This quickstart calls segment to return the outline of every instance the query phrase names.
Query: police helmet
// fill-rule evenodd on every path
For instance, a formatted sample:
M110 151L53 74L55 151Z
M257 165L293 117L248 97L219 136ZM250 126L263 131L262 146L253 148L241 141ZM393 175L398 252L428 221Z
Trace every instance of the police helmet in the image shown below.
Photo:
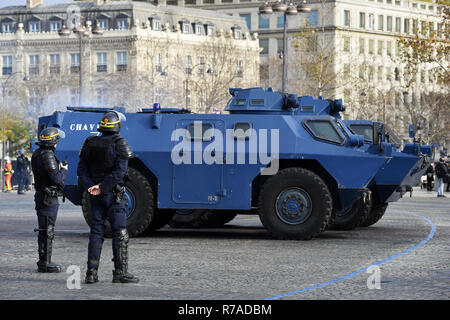
M126 120L125 116L121 113L116 111L107 111L102 117L99 123L99 126L98 131L103 132L109 132L116 133L120 132L121 128L121 122Z
M57 144L60 138L65 138L65 134L64 131L54 127L49 127L42 130L40 136L39 135L39 140L40 141L35 144L42 146L53 146Z

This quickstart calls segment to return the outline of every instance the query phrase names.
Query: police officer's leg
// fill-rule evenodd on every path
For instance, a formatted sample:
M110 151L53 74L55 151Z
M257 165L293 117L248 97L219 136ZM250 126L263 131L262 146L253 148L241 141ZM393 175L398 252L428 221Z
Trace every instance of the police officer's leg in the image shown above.
M111 205L108 210L108 218L112 227L113 235L112 245L114 266L113 277L113 283L136 283L140 280L128 272L128 248L129 236L126 227L126 216L123 200L121 204L114 204L114 198L111 194L111 199L110 201Z
M98 282L98 271L102 248L104 240L104 234L105 230L104 223L106 218L105 209L104 205L102 201L102 196L89 196L90 200L91 210L90 224L91 228L89 240L88 251L88 257L86 279L86 283L93 283Z
M61 266L57 264L51 262L53 242L54 236L54 227L56 219L56 215L58 207L51 206L38 211L38 222L39 226L38 241L38 246L39 260L37 263L38 268L38 272L51 273L57 273L61 272Z

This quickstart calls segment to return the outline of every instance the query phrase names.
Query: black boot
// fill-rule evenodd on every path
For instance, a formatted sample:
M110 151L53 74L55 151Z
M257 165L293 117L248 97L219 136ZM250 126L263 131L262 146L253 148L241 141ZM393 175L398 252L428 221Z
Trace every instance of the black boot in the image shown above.
M90 284L98 282L98 270L96 269L88 269L86 273L85 283Z
M128 267L128 245L129 237L126 229L123 229L116 234L113 240L113 256L114 266L115 270L113 270L113 283L135 283L139 282L139 279L127 271Z
M38 272L45 273L61 273L61 266L57 264L51 262L52 251L52 247L54 236L54 226L48 223L46 228L39 231L38 240L38 246L39 260L37 263L38 268Z

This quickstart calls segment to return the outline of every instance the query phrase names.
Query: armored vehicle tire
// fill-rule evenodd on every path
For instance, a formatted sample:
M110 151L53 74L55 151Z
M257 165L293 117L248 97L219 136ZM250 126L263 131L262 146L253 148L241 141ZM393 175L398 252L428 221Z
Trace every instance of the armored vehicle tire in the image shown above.
M151 186L146 177L137 170L129 166L128 172L129 180L125 183L126 189L125 200L125 204L127 216L127 229L130 236L132 237L140 235L145 230L155 221L154 194ZM90 203L88 200L88 195L85 191L82 198L82 209L84 217L89 226L90 223ZM112 235L110 223L107 219L105 222L105 237L111 237Z
M356 228L362 224L367 218L371 211L372 206L372 202L371 191L365 193L358 201L356 201L350 209L343 212L337 213L334 223L331 228L333 230L352 230Z
M237 214L233 212L214 210L215 211L204 209L196 209L192 210L177 210L175 214L169 224L173 228L208 228L219 227L229 222L235 218Z
M258 198L259 215L262 223L275 238L284 239L298 239L307 240L326 230L327 225L331 219L332 211L332 198L328 188L324 181L316 174L306 169L300 168L288 168L279 171L277 174L267 179L262 188Z
M385 203L372 208L371 211L367 217L365 221L362 222L361 227L367 227L372 225L379 221L383 216L385 213L388 206L388 205L389 204Z

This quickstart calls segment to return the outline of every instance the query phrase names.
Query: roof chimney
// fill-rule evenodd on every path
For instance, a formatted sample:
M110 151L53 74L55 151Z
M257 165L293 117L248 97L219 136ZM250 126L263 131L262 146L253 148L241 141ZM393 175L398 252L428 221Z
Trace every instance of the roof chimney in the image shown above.
M26 5L27 9L30 9L43 4L43 0L27 0Z

